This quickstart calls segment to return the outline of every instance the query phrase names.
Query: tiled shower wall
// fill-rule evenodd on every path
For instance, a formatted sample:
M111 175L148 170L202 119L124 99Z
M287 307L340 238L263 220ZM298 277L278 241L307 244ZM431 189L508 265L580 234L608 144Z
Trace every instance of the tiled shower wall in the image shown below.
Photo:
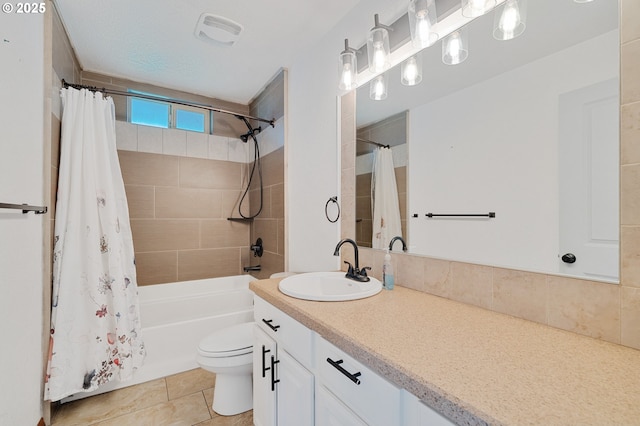
M267 278L273 273L285 271L285 234L284 169L284 123L286 71L282 70L266 87L263 91L250 105L250 115L260 117L277 119L275 129L270 129L268 125L261 123L264 132L258 135L261 147L262 160L263 193L262 212L253 220L251 228L251 244L255 243L258 238L262 239L264 252L262 258L250 256L251 265L261 265L261 270L251 274L260 279ZM256 213L260 203L260 192L258 178L253 179L250 194L252 214ZM270 153L262 152L265 139L274 150Z
M620 285L479 265L397 253L391 255L395 266L397 284L425 292L548 325L576 333L640 349L640 147L640 25L640 3L636 0L621 0L621 30L621 168L620 172L621 216L621 281ZM342 184L343 214L341 224L341 236L352 238L355 234L355 205L346 204L355 197L355 96L353 92L342 97L341 107L342 161ZM379 250L362 249L360 255L360 264L373 266L373 275L380 279L384 252ZM343 258L353 256L348 250L343 250Z

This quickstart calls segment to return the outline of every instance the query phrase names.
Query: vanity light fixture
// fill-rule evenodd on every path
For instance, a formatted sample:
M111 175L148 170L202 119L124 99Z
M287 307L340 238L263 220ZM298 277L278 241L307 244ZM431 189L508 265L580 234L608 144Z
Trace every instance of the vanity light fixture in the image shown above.
M356 87L357 62L356 57L356 50L348 46L348 39L345 39L345 48L340 55L340 76L339 89L342 91L350 91Z
M493 37L498 40L510 40L520 35L524 32L526 25L526 12L527 0L508 0L505 2L501 13L496 13L494 19L494 24Z
M390 68L390 54L389 37L388 30L394 30L390 27L380 24L379 21L378 14L374 14L374 26L370 31L367 41L367 46L369 70L374 73L380 73Z
M462 0L461 2L462 6L461 10L464 17L474 18L483 15L492 9L496 4L496 0Z
M448 35L443 41L442 46L442 61L448 65L454 65L462 63L468 56L468 36L466 27L462 27Z
M433 25L437 23L437 17L436 13L435 0L410 0L408 8L408 17L413 48L424 48L430 46L436 42L438 38L438 34L433 31Z
M401 66L401 83L406 86L413 86L419 84L422 80L422 59L419 53L404 61Z
M387 79L386 74L381 74L377 76L371 81L370 86L370 91L369 95L372 100L383 100L387 98Z

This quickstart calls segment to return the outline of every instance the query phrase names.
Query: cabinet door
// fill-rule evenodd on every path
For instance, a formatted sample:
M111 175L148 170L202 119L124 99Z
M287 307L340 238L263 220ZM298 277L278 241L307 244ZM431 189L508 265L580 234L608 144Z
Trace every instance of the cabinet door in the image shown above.
M272 390L273 370L271 367L272 356L276 357L276 343L256 325L254 329L253 370L253 417L255 426L276 426L276 392Z
M319 386L316 398L316 424L320 426L366 426L366 423L342 403L323 386Z
M277 422L278 426L312 426L314 423L314 376L291 356L285 351L278 347L278 362L276 368L276 375L278 382L276 386L277 390Z

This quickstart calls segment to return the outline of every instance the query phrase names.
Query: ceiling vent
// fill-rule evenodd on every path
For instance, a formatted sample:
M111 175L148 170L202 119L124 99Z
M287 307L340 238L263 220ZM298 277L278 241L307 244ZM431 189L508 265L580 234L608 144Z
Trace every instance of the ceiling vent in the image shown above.
M226 18L208 13L203 13L198 20L194 33L197 38L203 41L220 46L232 47L239 38L243 30L243 26L238 23Z

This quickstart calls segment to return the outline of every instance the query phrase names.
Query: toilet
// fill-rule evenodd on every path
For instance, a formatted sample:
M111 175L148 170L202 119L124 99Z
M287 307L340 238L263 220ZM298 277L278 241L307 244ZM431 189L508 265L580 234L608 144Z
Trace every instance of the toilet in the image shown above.
M254 322L235 325L222 329L211 334L200 341L198 349L197 361L201 368L216 374L213 403L212 407L215 412L222 415L234 415L253 409L252 378L253 332Z

